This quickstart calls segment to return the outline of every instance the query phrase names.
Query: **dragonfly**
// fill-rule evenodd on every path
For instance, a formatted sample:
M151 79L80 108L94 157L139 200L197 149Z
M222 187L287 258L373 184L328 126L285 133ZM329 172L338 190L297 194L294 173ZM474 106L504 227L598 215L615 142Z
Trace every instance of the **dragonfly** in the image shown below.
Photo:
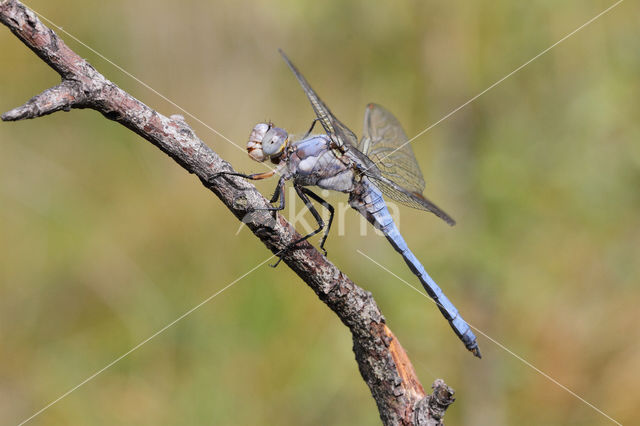
M317 187L349 194L349 205L364 216L368 222L381 231L396 251L401 255L411 271L418 279L466 348L480 359L481 354L474 334L457 309L431 277L409 248L390 214L384 196L409 207L431 212L452 226L456 223L450 216L423 195L425 181L407 137L398 120L387 109L372 103L366 106L363 135L359 141L351 130L337 119L282 50L279 51L307 95L316 116L303 138L292 140L287 132L271 123L258 123L251 132L247 146L248 156L259 162L270 160L276 167L267 173L248 174L225 172L215 174L212 179L225 175L233 175L259 181L279 174L279 180L268 210L276 211L285 209L284 182L292 180L295 191L317 222L317 228L277 253L280 258L301 242L324 231L319 246L326 256L325 244L334 216L334 207L308 187ZM325 222L310 200L315 201L328 210L330 218ZM322 125L325 134L311 134L317 122Z

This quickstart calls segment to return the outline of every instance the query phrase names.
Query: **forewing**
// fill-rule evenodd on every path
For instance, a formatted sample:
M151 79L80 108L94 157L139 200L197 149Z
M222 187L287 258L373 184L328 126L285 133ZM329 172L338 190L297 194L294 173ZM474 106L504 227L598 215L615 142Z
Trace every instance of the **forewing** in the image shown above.
M425 182L417 161L407 137L399 122L389 111L378 105L372 103L367 106L365 113L363 136L358 148L375 163L385 177L411 192L422 194L425 188Z
M455 225L455 220L451 218L448 214L441 209L432 202L419 193L410 192L398 186L397 184L382 177L369 176L373 184L375 184L382 192L385 196L406 206L431 212L452 226Z
M358 140L354 133L349 129L334 116L329 109L310 86L306 80L281 49L279 50L285 61L296 77L310 101L316 115L328 136L339 146L350 145L354 147L358 146Z

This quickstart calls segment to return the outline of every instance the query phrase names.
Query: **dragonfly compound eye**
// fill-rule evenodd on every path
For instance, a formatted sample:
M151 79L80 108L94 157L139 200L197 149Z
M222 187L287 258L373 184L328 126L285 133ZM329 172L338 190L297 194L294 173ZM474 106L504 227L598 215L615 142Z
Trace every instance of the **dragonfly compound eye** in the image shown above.
M263 162L267 158L264 153L262 147L262 143L264 139L265 135L268 131L270 127L268 123L258 123L253 129L250 135L249 139L247 143L247 147L248 155L254 160L259 162Z
M265 156L270 157L275 157L279 155L284 149L287 143L288 135L286 131L280 128L275 127L271 127L266 133L262 141L262 150Z

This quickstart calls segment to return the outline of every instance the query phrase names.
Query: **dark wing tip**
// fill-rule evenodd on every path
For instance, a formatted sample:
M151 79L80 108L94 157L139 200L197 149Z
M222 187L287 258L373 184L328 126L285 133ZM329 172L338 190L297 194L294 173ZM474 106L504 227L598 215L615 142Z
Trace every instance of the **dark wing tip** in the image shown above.
M422 194L417 192L413 192L412 195L423 202L421 203L426 206L428 211L430 211L443 220L450 226L456 226L456 221L445 212L428 199Z
M443 220L450 226L452 227L456 225L456 221L446 213L442 210L436 206L432 204L432 209L431 207L430 211Z
M288 57L284 51L280 48L278 48L278 51L285 61L291 68L293 65Z
M446 213L441 210L440 209L440 213L443 215L437 215L440 217L449 225L453 227L454 226L456 225L456 221Z

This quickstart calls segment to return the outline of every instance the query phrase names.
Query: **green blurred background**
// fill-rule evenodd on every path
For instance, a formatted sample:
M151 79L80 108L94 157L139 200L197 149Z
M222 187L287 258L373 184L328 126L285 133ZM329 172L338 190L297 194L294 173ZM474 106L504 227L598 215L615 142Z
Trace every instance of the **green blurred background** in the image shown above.
M459 220L453 229L431 215L402 208L400 225L409 245L470 322L624 424L640 420L640 334L639 330L640 165L638 4L629 0L413 142L427 181L426 194ZM237 235L238 222L200 183L145 140L94 112L74 110L23 123L0 123L0 424L17 424L266 258L270 253L246 228ZM365 105L373 100L397 114L410 138L613 3L609 1L399 1L128 1L30 0L29 5L242 146L255 122L270 119L294 132L304 132L313 116L309 104L276 50L283 48L341 120L359 134ZM376 407L356 367L347 330L296 276L283 266L274 270L265 265L34 419L31 424L54 425L79 424L364 425L380 423ZM331 260L360 285L373 293L392 328L409 354L425 388L440 376L457 391L457 400L445 417L449 425L567 425L606 424L608 420L480 335L481 362L465 351L433 305L355 251L360 249L415 285L419 284L384 238L360 235L357 213L347 212L345 236L334 233L327 244ZM5 112L57 82L59 77L3 27L1 32L0 109ZM69 45L125 90L166 115L181 112L65 35ZM263 171L246 154L189 118L200 138L241 171ZM258 185L268 195L275 181Z

